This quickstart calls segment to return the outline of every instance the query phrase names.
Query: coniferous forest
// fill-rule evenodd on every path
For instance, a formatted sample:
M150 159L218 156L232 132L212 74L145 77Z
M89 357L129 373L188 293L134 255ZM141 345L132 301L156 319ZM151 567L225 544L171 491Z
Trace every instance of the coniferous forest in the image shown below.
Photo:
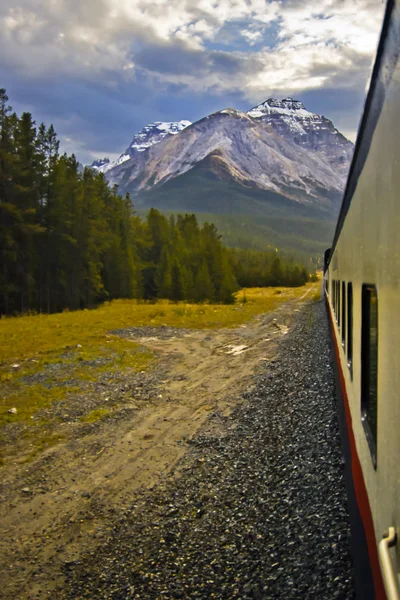
M16 314L27 311L51 312L89 307L106 300L122 298L187 300L197 302L206 301L228 303L234 302L234 293L239 287L273 285L302 285L309 279L306 270L291 260L279 258L276 254L224 248L215 225L207 223L200 227L194 214L177 215L167 218L153 208L144 220L135 215L129 194L121 198L116 187L110 189L103 175L88 168L82 169L74 155L60 154L58 141L53 126L36 125L30 113L25 112L19 117L11 110L5 89L0 89L0 314Z

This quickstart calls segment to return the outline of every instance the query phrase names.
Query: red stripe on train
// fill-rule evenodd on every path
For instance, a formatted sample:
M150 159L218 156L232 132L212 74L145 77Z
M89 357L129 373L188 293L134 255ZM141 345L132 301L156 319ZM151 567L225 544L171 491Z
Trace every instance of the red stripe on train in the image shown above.
M386 595L380 568L374 528L372 516L360 461L357 453L355 439L352 427L352 420L344 378L341 364L338 344L336 339L331 309L329 312L333 334L334 345L339 375L341 391L345 411L347 430L351 454L351 465L354 488L358 507L364 527L367 542L369 559L374 583L375 594L376 600L386 600Z

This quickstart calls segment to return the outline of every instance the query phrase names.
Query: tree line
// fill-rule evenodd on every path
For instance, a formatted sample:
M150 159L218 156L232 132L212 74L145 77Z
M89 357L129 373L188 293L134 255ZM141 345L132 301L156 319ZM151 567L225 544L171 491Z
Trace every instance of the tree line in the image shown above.
M280 286L298 287L303 285L311 279L315 279L315 273L310 274L304 266L296 262L293 258L284 256L280 257L276 251L260 251L248 249L233 249L230 251L231 261L236 279L240 287L257 287Z
M215 225L207 223L200 227L194 214L177 215L168 218L152 208L144 220L135 215L129 194L121 197L116 186L110 189L103 175L89 168L82 169L74 155L60 154L58 141L53 126L35 125L31 113L25 112L19 117L11 110L5 89L0 90L0 314L16 314L27 311L51 312L89 307L103 301L118 298L154 299L161 298L199 302L205 301L232 303L238 287L252 285L302 285L307 279L307 273L292 262L270 257L268 253L230 250L224 247Z

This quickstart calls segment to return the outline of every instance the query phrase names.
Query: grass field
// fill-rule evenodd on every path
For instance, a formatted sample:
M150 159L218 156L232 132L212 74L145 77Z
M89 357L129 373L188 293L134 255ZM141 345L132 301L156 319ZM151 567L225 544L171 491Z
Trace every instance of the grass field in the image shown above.
M60 313L49 315L44 314L4 318L0 319L0 367L3 372L15 362L53 356L80 344L82 348L78 354L96 352L105 342L109 344L116 343L119 337L108 334L111 330L137 326L168 326L186 328L208 328L231 327L245 323L255 315L273 310L283 302L299 297L304 294L308 287L314 283L298 288L250 288L237 293L237 302L233 305L173 303L167 300L160 300L154 303L132 300L118 300L104 304L95 309Z
M34 315L0 319L0 443L2 426L15 423L28 425L27 435L32 436L34 428L46 424L41 411L55 402L61 401L69 394L79 394L82 384L95 380L103 373L119 373L144 370L154 361L154 355L141 346L111 333L113 330L144 326L166 326L189 329L228 328L241 325L256 315L273 311L281 304L304 295L309 288L320 284L310 284L300 288L253 288L238 292L235 305L193 304L160 301L153 303L130 300L120 300L107 303L95 309L49 315ZM96 410L80 418L84 422L93 422L106 416L108 411ZM58 442L53 433L47 438L37 438L37 448L41 449ZM11 414L9 409L17 409Z

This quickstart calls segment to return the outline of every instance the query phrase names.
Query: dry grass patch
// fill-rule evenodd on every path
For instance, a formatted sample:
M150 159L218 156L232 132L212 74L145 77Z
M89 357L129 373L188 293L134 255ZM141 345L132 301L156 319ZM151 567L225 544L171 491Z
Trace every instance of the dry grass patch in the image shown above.
M174 303L163 299L155 303L132 300L117 300L102 305L96 309L45 315L14 317L0 319L0 365L17 363L23 360L34 358L44 362L51 362L55 356L75 347L79 344L84 349L94 348L106 340L108 331L135 326L158 326L163 325L186 328L205 328L228 327L242 324L257 314L274 310L280 303L302 296L309 287L317 284L309 284L299 288L252 288L238 292L236 305Z
M93 423L103 419L104 418L111 414L111 410L109 409L101 408L92 411L88 414L84 416L80 419L82 422Z
M116 336L105 335L102 339L86 341L86 345L78 344L82 347L64 348L64 354L58 350L47 351L45 359L38 353L35 359L26 358L18 363L18 367L6 363L1 365L0 372L2 387L0 394L0 426L8 423L27 422L35 416L37 412L49 406L55 401L61 401L69 394L79 393L80 384L85 381L95 381L104 372L112 373L132 368L135 372L146 369L153 358L153 354L139 346ZM16 409L16 414L9 413L9 409Z
M144 326L156 327L165 326L188 329L227 328L243 324L258 314L271 312L283 303L303 296L312 287L318 288L319 283L297 288L252 288L238 292L236 305L174 303L166 300L154 303L131 300L119 300L104 304L96 309L47 315L34 315L0 319L0 428L22 427L33 446L33 454L64 439L56 433L57 423L55 418L49 417L49 407L55 402L62 402L71 397L79 397L84 386L96 381L103 373L120 373L145 370L154 359L154 355L139 345L109 333L113 330ZM109 415L109 410L99 406L94 411L92 406L89 413L80 417L80 422L93 423ZM46 416L46 423L41 417L44 409ZM8 411L13 408L17 409L15 415Z

